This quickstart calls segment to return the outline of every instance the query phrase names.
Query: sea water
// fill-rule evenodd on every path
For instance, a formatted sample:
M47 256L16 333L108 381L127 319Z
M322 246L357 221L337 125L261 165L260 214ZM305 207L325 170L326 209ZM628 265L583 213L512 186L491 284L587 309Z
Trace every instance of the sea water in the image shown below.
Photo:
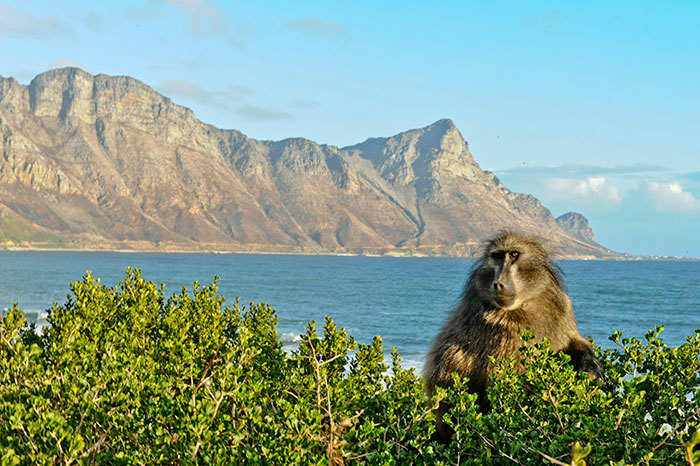
M127 267L139 267L145 279L166 285L166 296L176 294L193 283L208 284L218 275L219 293L231 302L240 297L241 303L264 302L276 309L279 317L278 333L288 349L293 347L309 321L316 321L320 328L327 314L361 343L369 343L375 335L382 335L386 349L397 347L405 366L420 368L432 338L444 322L447 312L456 305L473 260L457 258L414 258L281 255L77 252L0 251L0 311L16 301L30 320L41 326L46 324L46 310L55 302L62 305L70 292L69 283L80 280L88 269L110 288L123 279ZM625 337L641 337L656 325L664 325L663 338L670 345L679 345L700 326L700 261L559 261L575 310L581 334L593 337L600 347L614 346L608 339L615 330L623 331Z

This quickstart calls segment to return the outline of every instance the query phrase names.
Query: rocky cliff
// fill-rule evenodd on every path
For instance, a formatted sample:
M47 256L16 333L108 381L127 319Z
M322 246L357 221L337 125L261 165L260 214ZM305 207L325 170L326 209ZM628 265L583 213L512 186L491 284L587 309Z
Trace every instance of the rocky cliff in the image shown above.
M587 218L576 212L568 212L556 218L556 222L561 228L572 236L586 242L593 244L597 244L597 241Z
M63 247L305 252L473 255L482 239L504 227L527 231L546 239L554 250L569 256L603 257L613 254L588 238L561 227L535 197L509 191L493 174L482 171L470 153L466 142L451 120L441 120L425 128L407 131L389 138L374 138L350 147L338 148L299 138L276 141L256 141L235 130L222 130L198 121L191 110L178 105L134 78L90 74L73 67L41 73L27 87L10 78L0 78L0 245Z

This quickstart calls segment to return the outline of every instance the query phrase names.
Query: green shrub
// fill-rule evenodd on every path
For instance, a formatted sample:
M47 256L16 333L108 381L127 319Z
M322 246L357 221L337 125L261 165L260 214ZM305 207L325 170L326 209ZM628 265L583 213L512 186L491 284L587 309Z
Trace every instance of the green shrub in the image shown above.
M529 464L587 464L698 464L700 435L700 332L688 338L688 343L676 348L667 347L659 337L662 327L646 334L646 345L635 339L621 340L619 331L610 339L618 344L619 349L598 351L606 379L602 381L590 380L587 373L575 373L566 354L553 354L546 342L521 350L523 371L518 370L515 361L500 361L489 396L492 407L488 414L481 414L466 400L463 383L457 382L453 391L445 396L455 407L449 418L456 433L445 455L451 462L484 463L495 462Z
M380 337L361 345L328 317L321 331L310 323L297 350L286 354L276 332L276 312L263 303L242 307L237 300L226 308L214 282L167 298L163 287L143 279L138 270L128 270L123 283L108 289L90 275L71 285L72 293L65 304L52 306L44 332L38 336L15 305L0 322L0 461L5 464L92 463L125 464L185 463L242 464L613 464L700 464L700 332L678 348L668 348L659 337L660 327L647 335L646 343L614 337L620 348L598 352L607 380L593 381L571 369L565 355L552 354L546 343L523 350L522 361L500 361L490 394L491 410L481 411L458 377L450 390L439 390L435 400L424 399L422 382L412 369L403 368L396 350L387 365ZM432 409L443 398L453 406L446 419L456 431L449 446L432 443Z

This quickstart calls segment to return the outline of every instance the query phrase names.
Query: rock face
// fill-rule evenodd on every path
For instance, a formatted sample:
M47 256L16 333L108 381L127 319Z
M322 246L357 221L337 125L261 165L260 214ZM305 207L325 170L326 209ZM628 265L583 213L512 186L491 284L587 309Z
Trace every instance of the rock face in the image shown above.
M568 212L556 218L556 222L561 228L572 236L586 242L593 244L597 244L597 241L587 218L576 212Z
M137 80L127 77L95 76L73 67L44 72L25 87L11 78L0 78L0 246L30 241L35 245L88 248L209 249L244 251L325 252L473 255L482 239L505 227L523 230L545 238L553 249L569 256L601 257L613 254L585 236L562 228L534 196L510 192L493 174L482 171L470 153L466 142L451 120L441 120L425 128L408 131L389 138L374 138L350 147L338 148L299 138L276 141L256 141L235 130L221 130L197 120L191 110L178 105Z

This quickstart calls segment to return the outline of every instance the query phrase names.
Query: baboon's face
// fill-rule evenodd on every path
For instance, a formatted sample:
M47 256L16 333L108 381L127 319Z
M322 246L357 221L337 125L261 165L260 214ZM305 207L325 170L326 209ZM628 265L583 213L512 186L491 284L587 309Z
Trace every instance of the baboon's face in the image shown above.
M541 259L540 255L526 244L503 244L492 246L484 264L486 271L482 285L488 288L488 292L496 305L503 309L510 309L518 307L525 301L540 292L542 287L544 268L540 265Z
M499 307L508 308L515 304L518 293L518 260L520 257L520 251L515 250L509 251L496 250L491 252L489 258L489 268L493 274L490 289L493 299Z

